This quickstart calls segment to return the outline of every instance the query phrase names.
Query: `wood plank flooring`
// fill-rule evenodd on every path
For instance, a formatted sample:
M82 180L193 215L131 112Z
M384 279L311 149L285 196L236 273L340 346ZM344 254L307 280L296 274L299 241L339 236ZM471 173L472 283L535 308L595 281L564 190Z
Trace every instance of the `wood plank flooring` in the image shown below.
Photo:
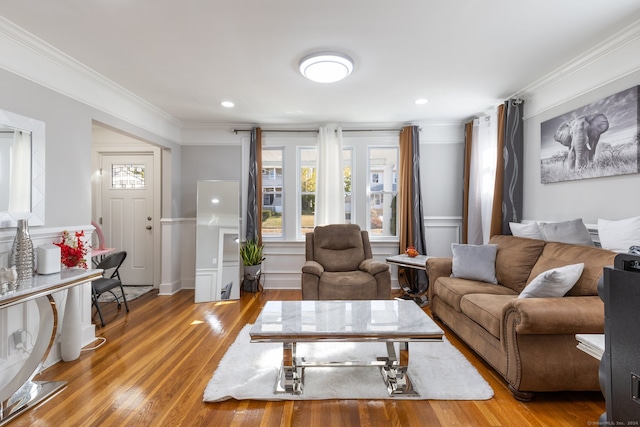
M537 395L531 403L514 401L502 378L445 328L446 336L471 362L494 389L495 397L486 401L433 401L351 400L270 402L233 400L217 403L203 403L203 392L216 367L241 328L254 320L267 300L300 300L300 291L269 290L260 294L245 294L239 301L195 304L193 291L185 290L173 296L160 296L154 291L130 302L131 312L116 311L112 303L105 310L106 327L98 329L97 335L106 338L106 343L98 349L83 351L79 359L68 363L61 362L44 371L36 380L67 380L69 385L53 398L16 418L9 426L342 426L593 426L604 409L604 399L599 392L543 393Z

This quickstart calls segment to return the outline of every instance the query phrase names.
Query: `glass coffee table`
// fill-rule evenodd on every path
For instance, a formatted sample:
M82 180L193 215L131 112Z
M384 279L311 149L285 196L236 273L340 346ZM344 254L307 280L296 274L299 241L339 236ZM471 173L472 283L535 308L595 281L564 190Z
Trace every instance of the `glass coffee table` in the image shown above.
M275 387L275 393L303 394L304 369L308 367L331 367L346 366L379 367L390 396L402 395L419 396L412 383L407 372L409 360L409 342L442 342L444 332L413 301L403 300L363 300L359 301L270 301L266 303L258 318L250 330L251 342L259 343L270 342L278 342L283 344L283 359ZM386 355L381 355L374 360L352 361L307 361L308 355L298 355L296 351L297 344L303 342L386 342Z

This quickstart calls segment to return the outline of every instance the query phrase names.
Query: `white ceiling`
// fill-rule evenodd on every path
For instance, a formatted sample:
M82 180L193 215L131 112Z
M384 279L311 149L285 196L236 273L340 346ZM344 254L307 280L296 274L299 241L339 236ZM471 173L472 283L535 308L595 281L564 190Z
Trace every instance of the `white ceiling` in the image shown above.
M640 0L328 0L311 2L307 0L65 0L0 0L0 15L186 124L239 124L288 125L336 122L344 125L463 121L496 105L580 55L627 26L640 21ZM341 83L321 84L308 81L297 72L298 60L309 53L326 50L343 51L355 60L355 71ZM229 110L219 105L222 100L232 100L237 106ZM419 97L431 100L420 107L412 102Z

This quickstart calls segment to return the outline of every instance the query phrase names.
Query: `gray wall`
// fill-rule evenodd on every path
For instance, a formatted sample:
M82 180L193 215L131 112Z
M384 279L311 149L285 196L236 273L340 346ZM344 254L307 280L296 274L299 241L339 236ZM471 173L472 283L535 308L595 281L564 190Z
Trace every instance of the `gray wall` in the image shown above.
M423 214L427 217L454 217L462 215L462 196L463 174L464 142L460 141L455 143L450 142L421 144L420 148L421 186L423 197Z
M91 117L89 108L71 99L5 71L0 69L0 108L15 113L34 118L45 123L46 182L45 219L45 226L65 226L91 223Z
M179 146L114 117L8 72L0 69L0 109L30 117L45 122L46 179L45 226L52 227L89 224L91 220L91 157L92 123L94 119L130 133L148 141L172 150L176 159L180 160ZM178 164L173 166L174 177L179 177L181 166ZM179 178L174 178L173 184L180 182Z
M634 86L640 84L640 72L636 72L592 90L580 94L547 110L529 117L525 121L524 130L525 134L524 201L524 218L532 220L567 220L581 217L586 224L596 224L599 218L612 220L632 217L640 215L640 199L636 190L640 187L640 174L635 174L542 184L540 180L540 123L577 108ZM527 117L527 106L525 101L525 117ZM598 82L594 79L593 86Z
M242 183L242 147L238 145L184 145L182 149L182 179L180 191L181 195L181 212L184 217L191 218L196 218L197 180L238 180L241 184L241 192L247 191Z

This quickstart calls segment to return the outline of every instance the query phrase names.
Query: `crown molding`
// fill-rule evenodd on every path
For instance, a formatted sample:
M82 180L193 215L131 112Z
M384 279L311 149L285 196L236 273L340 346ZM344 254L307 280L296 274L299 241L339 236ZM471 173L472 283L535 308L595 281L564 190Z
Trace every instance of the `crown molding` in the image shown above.
M0 15L0 47L3 53L0 57L0 67L10 72L70 98L139 127L161 137L177 143L181 141L182 122L76 60L3 17Z
M582 54L574 58L555 70L530 84L517 92L509 98L517 98L526 99L530 98L580 70L610 55L615 51L639 39L640 39L640 20L639 20L626 27ZM610 78L608 82L612 81L629 74L631 72L627 71L612 78ZM602 82L596 86L602 86L606 82Z

